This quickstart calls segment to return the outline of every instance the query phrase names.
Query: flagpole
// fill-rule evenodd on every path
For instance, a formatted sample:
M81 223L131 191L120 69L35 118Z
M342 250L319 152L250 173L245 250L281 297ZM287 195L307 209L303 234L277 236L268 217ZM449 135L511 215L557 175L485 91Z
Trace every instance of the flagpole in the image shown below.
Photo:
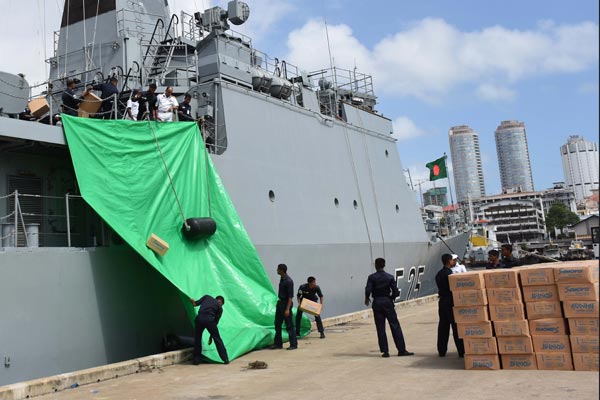
M445 152L444 152L445 165L446 169L447 177L449 188L451 200L451 204L453 207L454 203L451 183L450 174L448 173L447 156Z

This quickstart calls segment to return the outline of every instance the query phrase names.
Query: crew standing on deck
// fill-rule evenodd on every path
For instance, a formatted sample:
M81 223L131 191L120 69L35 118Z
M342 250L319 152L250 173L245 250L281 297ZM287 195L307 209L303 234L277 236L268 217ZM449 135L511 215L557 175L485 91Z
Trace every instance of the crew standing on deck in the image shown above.
M300 328L303 311L299 307L303 299L307 299L316 302L320 302L322 306L324 297L319 286L316 284L316 278L311 276L307 278L307 283L300 286L297 294L298 306L296 314L296 335L300 336ZM325 338L324 329L320 315L315 315L315 320L321 340Z
M274 343L271 349L279 349L283 348L282 331L282 325L285 320L287 333L288 333L290 345L286 350L296 350L298 345L292 318L292 309L294 293L294 288L293 281L287 273L287 266L284 264L279 264L277 268L277 273L280 277L280 279L274 324L275 328L275 334Z
M142 96L138 99L139 105L138 120L144 120L148 119L152 121L156 120L156 105L157 97L155 93L157 88L157 84L151 83L147 91L142 93Z
M178 110L178 115L179 121L194 121L192 114L191 106L190 102L192 96L188 93L186 94L185 94L183 102L179 105Z
M435 278L438 289L439 300L438 307L439 322L438 325L437 350L440 357L445 357L447 352L450 328L452 327L454 341L460 358L464 356L464 345L463 340L458 337L457 325L454 319L453 310L453 298L450 289L448 276L452 274L452 269L456 263L456 259L451 254L443 254L441 260L443 264L443 268L438 272Z
M75 81L71 79L67 79L67 88L63 92L61 97L62 103L62 111L66 114L73 116L78 116L78 109L82 99L78 98L75 93ZM89 92L85 91L82 96L83 96Z
M101 111L101 118L106 119L111 119L115 117L114 112L114 98L119 92L117 87L118 83L118 78L114 76L110 78L109 83L102 83L98 84L88 87L88 92L90 89L97 90L101 90L101 95L102 103L100 111Z
M218 353L224 364L229 364L228 355L217 326L222 315L223 311L222 307L224 303L224 298L220 296L213 297L206 295L197 300L190 298L190 300L194 306L201 306L195 319L195 334L194 341L193 364L197 365L201 362L202 348L202 335L204 330L207 329L210 335L209 345L213 340L217 348Z
M398 351L398 356L411 356L415 353L407 351L401 327L398 320L394 304L394 299L399 296L396 280L392 275L384 272L385 262L384 258L377 258L375 262L376 273L369 275L365 291L365 305L369 306L371 294L373 298L372 307L377 333L380 351L385 359L389 356L389 350L385 328L385 321L388 321L396 347Z
M176 111L179 105L174 95L172 95L173 89L171 86L168 86L163 94L159 94L157 97L157 121L172 122L173 120L173 112Z

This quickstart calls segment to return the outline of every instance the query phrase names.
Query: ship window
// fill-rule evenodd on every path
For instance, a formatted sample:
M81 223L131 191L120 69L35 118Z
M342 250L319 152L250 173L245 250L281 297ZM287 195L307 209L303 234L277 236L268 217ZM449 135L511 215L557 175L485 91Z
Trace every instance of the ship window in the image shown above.
M385 151L385 156L388 157L389 157L389 153L387 149Z
M273 191L271 189L268 194L269 196L270 201L273 202L275 201L275 195Z
M334 198L334 203L336 207L339 207L339 200L336 198Z
M354 200L353 203L354 208L357 209L358 208L358 204L356 200Z
M399 213L399 211L400 209L398 204L396 204L395 208L397 213Z

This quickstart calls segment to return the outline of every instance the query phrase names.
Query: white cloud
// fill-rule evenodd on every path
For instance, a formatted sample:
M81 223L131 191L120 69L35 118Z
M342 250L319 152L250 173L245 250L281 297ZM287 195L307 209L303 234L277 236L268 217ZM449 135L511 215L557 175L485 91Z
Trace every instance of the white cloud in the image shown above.
M485 100L491 101L506 100L512 100L516 95L515 91L501 86L490 84L481 84L477 89L476 94L481 98Z
M393 137L398 140L403 140L410 139L416 137L425 135L426 131L416 126L416 125L410 118L403 116L396 118L393 122Z
M543 21L533 30L512 30L499 26L489 27L479 31L463 32L440 18L424 18L405 29L383 39L370 49L357 40L349 26L341 24L328 27L331 46L336 65L350 69L356 64L361 71L373 74L376 92L394 96L412 96L434 103L458 85L473 84L480 86L480 94L490 99L507 100L516 94L506 86L524 79L542 74L571 73L584 70L598 63L598 25L589 21L571 25L557 25L551 21ZM288 39L289 53L287 59L294 64L314 69L323 68L329 65L327 46L323 22L318 20L311 20L301 28L290 32Z

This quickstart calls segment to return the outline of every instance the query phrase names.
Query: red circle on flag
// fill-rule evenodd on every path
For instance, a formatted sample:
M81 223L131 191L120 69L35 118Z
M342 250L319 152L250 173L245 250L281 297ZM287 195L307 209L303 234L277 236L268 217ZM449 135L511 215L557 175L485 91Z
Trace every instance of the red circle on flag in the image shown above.
M434 165L433 168L433 174L434 176L438 176L440 173L440 167L438 165Z

